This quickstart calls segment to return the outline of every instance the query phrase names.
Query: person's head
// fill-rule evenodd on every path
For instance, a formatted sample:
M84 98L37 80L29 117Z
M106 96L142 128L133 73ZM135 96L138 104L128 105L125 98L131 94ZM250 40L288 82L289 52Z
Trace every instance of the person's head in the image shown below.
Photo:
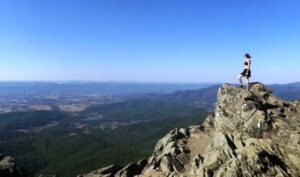
M245 53L245 55L244 55L246 59L250 59L251 57L249 53Z

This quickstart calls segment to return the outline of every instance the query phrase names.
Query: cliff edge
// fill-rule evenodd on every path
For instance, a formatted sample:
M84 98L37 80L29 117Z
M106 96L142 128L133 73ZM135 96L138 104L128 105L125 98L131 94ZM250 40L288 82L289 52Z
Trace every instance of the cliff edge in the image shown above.
M250 91L228 84L224 84L218 91L218 95L216 107L213 115L208 116L205 122L201 125L195 125L187 128L175 129L169 132L166 136L159 140L152 155L149 159L130 164L126 166L119 166L113 165L93 171L87 174L78 176L87 177L182 177L239 177L243 176L248 177L252 176L279 177L295 177L300 176L300 102L288 102L281 100L272 94L272 90L260 83L256 83L251 87Z

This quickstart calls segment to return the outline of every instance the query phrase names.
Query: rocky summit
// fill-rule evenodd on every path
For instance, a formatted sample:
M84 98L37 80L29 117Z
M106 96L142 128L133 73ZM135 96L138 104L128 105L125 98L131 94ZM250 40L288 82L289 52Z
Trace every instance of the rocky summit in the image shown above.
M254 83L249 91L229 84L224 84L218 91L218 97L214 114L208 116L205 122L201 125L196 125L185 128L175 129L169 132L166 136L159 140L152 155L149 159L130 164L126 166L121 166L113 165L93 171L87 174L79 176L86 177L192 177L248 177L252 176L259 177L295 177L300 176L300 101L290 102L283 101L272 94L272 90L260 83Z

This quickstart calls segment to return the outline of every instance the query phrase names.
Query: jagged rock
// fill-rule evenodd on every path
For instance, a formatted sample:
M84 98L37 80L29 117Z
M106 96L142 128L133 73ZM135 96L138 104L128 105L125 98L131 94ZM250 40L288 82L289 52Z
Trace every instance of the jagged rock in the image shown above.
M0 154L0 177L26 177L28 176L22 169L17 166L13 158L8 156L5 156Z
M112 177L124 167L116 165L115 165L111 165L106 167L90 172L89 174L83 175L78 175L78 177Z
M141 160L137 163L133 163L128 165L124 167L115 165L111 165L94 171L89 173L90 174L82 175L77 176L79 177L132 177L135 175L136 175L140 174L143 169L147 164L147 160Z
M114 175L117 177L132 177L136 175L140 174L146 164L146 161L140 161L138 164L134 163L130 164L126 166Z
M120 166L112 165L107 167L106 167L98 170L97 173L98 174L114 174L118 172L118 171L122 169L122 167Z
M159 140L152 155L144 165L131 164L121 169L113 175L117 177L124 174L128 176L145 177L251 177L249 176L262 177L268 177L272 176L277 177L298 177L300 173L300 105L298 101L288 102L281 100L272 94L272 90L259 83L254 83L249 91L229 84L225 84L218 90L218 99L215 110L214 115L209 115L205 122L201 125L197 125L191 126L185 129L175 129L169 132L166 136ZM130 172L132 169L137 169L134 174ZM104 177L104 175L98 177Z

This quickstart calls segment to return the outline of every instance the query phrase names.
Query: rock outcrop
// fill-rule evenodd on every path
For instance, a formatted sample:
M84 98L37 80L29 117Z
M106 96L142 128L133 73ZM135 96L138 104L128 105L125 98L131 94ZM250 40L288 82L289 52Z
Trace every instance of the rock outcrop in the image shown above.
M300 176L300 102L288 102L281 100L272 94L272 90L268 89L263 84L257 83L252 85L250 91L228 84L224 84L218 91L218 99L214 114L207 117L206 121L201 125L191 126L187 128L175 129L170 132L158 142L151 157L147 160L143 160L138 163L134 163L123 167L113 165L108 167L97 170L82 176L87 177L156 177L248 177L252 176L260 177L295 177Z
M0 154L0 177L27 177L27 175L22 169L17 166L13 158L8 156L5 156Z

